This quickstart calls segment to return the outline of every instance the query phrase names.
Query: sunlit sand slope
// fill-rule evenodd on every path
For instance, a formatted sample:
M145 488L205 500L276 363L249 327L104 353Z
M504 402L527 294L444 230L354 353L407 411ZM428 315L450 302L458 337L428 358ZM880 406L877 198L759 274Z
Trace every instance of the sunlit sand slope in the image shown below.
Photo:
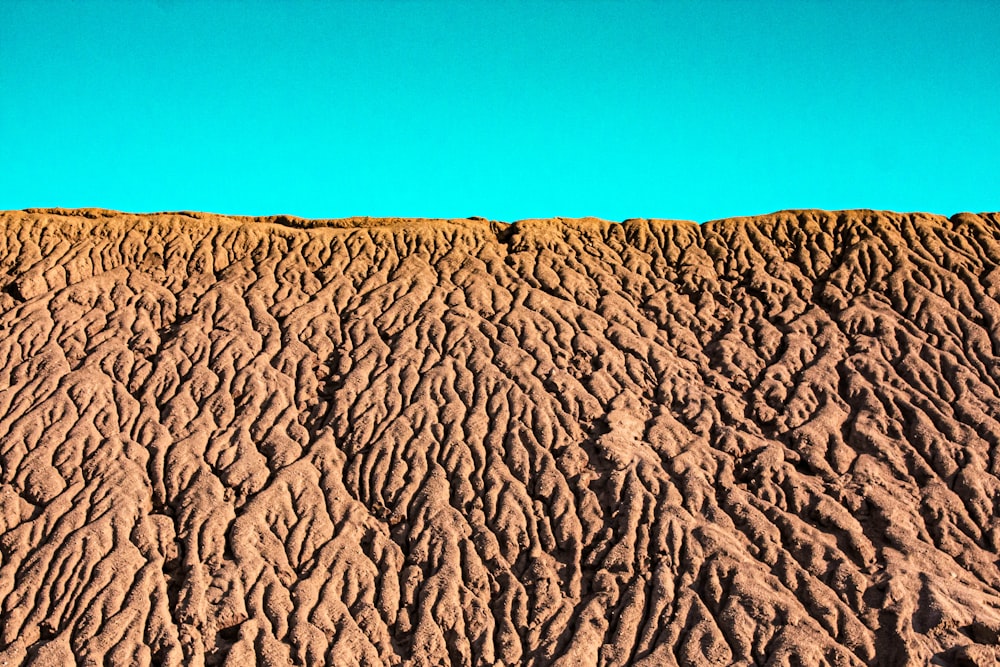
M994 664L1000 630L1000 217L805 211L715 222L556 220L522 222L250 219L193 214L131 215L89 210L0 213L0 664L169 665L855 665Z

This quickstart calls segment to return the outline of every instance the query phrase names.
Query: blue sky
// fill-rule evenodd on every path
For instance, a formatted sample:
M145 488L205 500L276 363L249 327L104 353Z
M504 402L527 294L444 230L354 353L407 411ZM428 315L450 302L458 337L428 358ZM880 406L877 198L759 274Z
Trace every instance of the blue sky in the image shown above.
M192 1L44 2L2 0L0 12L0 208L95 206L133 211L194 209L237 214L292 214L308 217L391 216L519 218L593 215L610 219L657 217L703 220L792 208L876 208L938 212L1000 210L1000 2L486 2L196 2Z

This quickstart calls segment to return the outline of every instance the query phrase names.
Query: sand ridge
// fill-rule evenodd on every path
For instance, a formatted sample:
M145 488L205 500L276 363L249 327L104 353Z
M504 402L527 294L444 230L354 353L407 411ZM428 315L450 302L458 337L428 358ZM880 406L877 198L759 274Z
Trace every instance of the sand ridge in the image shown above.
M994 664L1000 640L1000 216L801 211L704 223L670 221L530 220L508 225L480 219L303 221L285 216L256 219L183 212L139 216L95 209L0 212L0 664L160 665L851 665Z

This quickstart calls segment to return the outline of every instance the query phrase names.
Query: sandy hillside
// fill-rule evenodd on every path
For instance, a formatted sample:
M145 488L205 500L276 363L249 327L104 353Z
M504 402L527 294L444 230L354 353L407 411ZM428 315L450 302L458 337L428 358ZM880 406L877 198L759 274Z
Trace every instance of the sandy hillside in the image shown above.
M476 219L451 221L242 219L196 214L129 215L100 211L34 211L0 213L0 664L167 665L993 665L1000 650L1000 216L795 212L716 222L549 220L504 225Z

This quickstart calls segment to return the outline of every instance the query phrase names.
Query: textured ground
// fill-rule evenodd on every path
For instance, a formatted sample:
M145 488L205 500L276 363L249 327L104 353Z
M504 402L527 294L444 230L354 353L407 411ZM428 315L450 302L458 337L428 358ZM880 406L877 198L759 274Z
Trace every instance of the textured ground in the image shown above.
M1000 612L1000 217L798 212L704 224L663 221L530 220L509 226L478 220L305 222L175 214L136 217L93 210L0 213L0 664L173 665L689 665L989 665L997 658Z

